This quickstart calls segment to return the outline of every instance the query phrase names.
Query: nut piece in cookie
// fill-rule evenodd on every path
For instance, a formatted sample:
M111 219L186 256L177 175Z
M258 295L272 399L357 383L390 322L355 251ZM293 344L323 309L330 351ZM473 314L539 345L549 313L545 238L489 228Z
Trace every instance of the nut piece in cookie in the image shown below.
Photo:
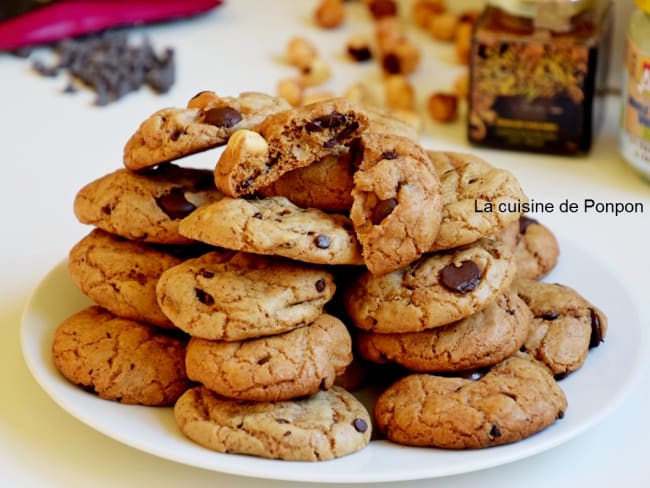
M258 124L268 115L290 108L289 104L284 99L257 92L243 92L237 97L221 97L210 90L199 93L189 101L187 108L170 107L159 110L143 121L136 131L129 139L124 148L123 160L125 167L134 170L140 170L225 144L232 133L240 129L250 128Z
M327 271L287 260L244 253L231 253L209 252L198 258L188 260L162 273L157 285L157 299L162 310L176 326L193 336L213 340L236 341L281 333L312 323L322 312L325 303L331 299L335 290L334 278Z
M606 315L574 290L564 285L541 282L529 279L517 279L513 285L513 289L526 303L534 315L532 322L531 331L522 348L522 352L545 364L557 379L561 379L582 366L587 357L589 350L599 346L605 339L608 324Z
M187 345L186 364L188 377L224 396L241 400L262 401L281 401L313 394L331 388L336 377L341 374L352 360L352 341L348 330L341 321L330 315L322 314L311 324L278 335L235 342L213 341L193 337Z
M360 355L368 360L377 363L395 362L412 371L423 372L445 372L464 371L487 367L497 363L516 353L529 335L532 315L525 303L513 292L507 291L484 309L464 319L449 325L419 332L401 333L378 333L359 331L357 345Z
M395 333L414 332L450 324L480 311L506 291L513 281L516 270L513 256L502 243L487 239L482 239L472 244L444 252L427 254L408 266L379 277L366 271L349 284L344 293L345 310L357 328L380 333Z
M358 168L354 174L354 185L352 191L353 203L350 214L356 233L363 250L364 261L371 273L378 275L385 274L403 267L414 261L431 248L437 236L441 219L442 199L438 176L423 149L409 139L383 134L364 134L355 144L352 149L354 165Z
M426 151L435 167L441 183L443 200L442 219L439 232L431 251L449 249L470 243L482 237L492 236L512 222L518 221L522 212L509 210L528 200L515 176L506 170L495 167L482 159L470 154L435 151ZM483 209L487 204L491 205L492 211L477 212L477 208Z
M65 319L55 331L52 346L52 354L55 366L69 381L97 394L101 398L127 404L158 405L172 405L189 386L184 364L185 352L185 341L176 337L166 335L159 329L136 321L119 318L98 306L90 306Z
M179 231L186 237L216 246L259 254L282 256L304 262L319 264L363 264L361 249L349 219L341 214L330 214L314 208L300 208L291 203L288 199L279 196L259 199L249 199L225 197L214 204L202 207L182 221Z
M248 159L249 152L226 149L226 155L221 157L215 168L215 181L218 188L226 195L236 197L253 193L260 188L268 185L290 170L310 165L328 155L346 151L350 142L367 127L367 117L351 102L342 98L335 98L309 104L269 116L260 124L253 129L261 135L268 144L268 159L258 158Z
M352 394L337 386L305 398L278 402L251 402L228 399L217 394L205 387L200 386L189 390L175 403L174 412L176 421L181 431L192 441L214 451L249 455L267 458L300 461L322 461L340 457L361 450L369 444L372 429L370 416L364 406Z
M375 404L373 414L378 427L389 440L400 444L416 446L429 446L450 449L474 449L512 443L532 435L551 425L558 419L562 418L567 407L567 400L562 390L546 369L532 362L514 356L494 366L479 380L444 377L425 374L413 374L399 380L382 393Z
M170 163L149 170L137 173L126 169L119 169L103 176L89 183L79 190L74 199L74 212L79 221L132 240L164 244L186 244L194 242L178 233L178 227L181 220L202 205L219 200L224 196L215 189L211 170L183 168Z

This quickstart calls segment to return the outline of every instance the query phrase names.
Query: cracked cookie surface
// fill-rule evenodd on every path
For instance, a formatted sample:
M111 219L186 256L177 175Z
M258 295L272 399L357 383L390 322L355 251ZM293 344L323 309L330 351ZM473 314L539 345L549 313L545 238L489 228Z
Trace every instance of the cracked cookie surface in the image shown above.
M467 244L483 237L491 236L519 218L521 214L515 205L528 201L515 176L505 169L495 167L479 157L470 154L427 150L427 154L436 168L441 184L443 202L441 228L430 251L448 249Z
M73 246L69 253L68 269L71 279L79 289L96 303L120 317L141 321L169 329L175 328L159 307L156 297L156 284L163 271L182 262L181 258L171 252L166 252L162 249L142 242L128 240L98 229L93 229L90 233Z
M322 314L311 324L274 336L235 342L213 341L196 338L191 338L187 346L186 365L188 377L224 396L241 400L262 401L280 401L313 394L331 388L337 375L341 374L352 360L352 342L348 330L341 321L330 315Z
M134 170L140 170L225 144L235 130L250 128L260 123L267 115L291 108L284 99L257 92L242 92L238 97L221 97L209 90L198 94L189 101L187 108L175 107L168 107L157 111L145 120L127 142L124 148L123 160L125 167Z
M354 165L357 169L355 173L352 192L353 202L350 212L350 216L363 251L364 261L371 273L378 275L385 274L403 267L412 262L432 247L438 233L441 219L442 199L439 180L436 172L422 148L408 139L396 136L381 134L364 134L352 148Z
M581 367L584 363L590 350L600 345L605 339L608 324L606 315L577 292L568 286L555 283L545 283L530 279L516 279L512 288L526 303L533 314L531 331L522 348L522 352L545 364L555 377L562 378Z
M361 249L349 219L344 215L327 213L318 209L298 207L285 198L279 196L259 199L249 199L225 197L219 201L202 207L182 221L179 229L181 233L188 238L229 249L268 255L277 255L305 262L319 264L363 264Z
M325 303L331 299L335 290L333 278L329 272L293 261L244 253L209 252L198 258L190 259L164 272L158 282L156 292L160 307L175 325L192 336L213 340L235 341L285 332L311 323L321 314Z
M81 223L92 225L114 234L133 240L165 244L187 244L193 241L179 234L178 229L180 220L204 204L218 200L224 196L215 189L210 170L184 168L168 163L148 171L138 173L123 168L103 176L87 184L78 191L74 200L74 213Z
M513 257L503 243L489 239L481 239L475 243L447 251L425 255L406 267L382 276L374 276L369 272L365 272L351 282L344 292L344 307L354 324L361 329L382 333L415 332L449 324L466 317L484 308L506 290L513 281L516 270Z
M71 382L96 393L101 398L128 404L159 405L172 405L189 386L184 367L185 341L165 334L159 329L140 322L119 318L98 306L90 306L65 319L55 330L52 346L52 355L56 368Z
M519 220L511 223L498 234L498 238L504 241L512 249L517 265L517 278L538 280L548 275L557 264L560 252L559 244L555 235L548 227L529 217L522 215Z
M251 455L265 458L302 461L322 461L340 457L363 449L370 442L371 420L366 408L350 393L336 386L330 389L302 399L274 402L251 402L228 399L219 395L204 387L200 386L191 389L181 396L174 407L175 419L181 430L187 437L200 445L215 451Z
M443 372L464 371L491 366L511 356L519 350L529 334L532 315L525 303L513 292L508 291L482 310L464 319L449 325L419 332L383 334L360 331L357 338L357 347L361 356L375 363L395 362L412 371L423 372Z
M373 414L379 428L391 441L401 444L417 446L430 446L451 449L475 449L516 442L546 428L563 416L567 406L565 395L557 383L544 367L514 356L494 366L484 376L477 380L443 377L418 373L399 380L382 393L375 404Z

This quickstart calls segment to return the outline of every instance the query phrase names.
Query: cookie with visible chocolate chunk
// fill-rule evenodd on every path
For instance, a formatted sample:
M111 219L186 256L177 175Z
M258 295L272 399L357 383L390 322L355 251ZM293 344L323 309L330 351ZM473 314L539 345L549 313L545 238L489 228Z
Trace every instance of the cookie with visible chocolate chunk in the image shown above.
M366 359L375 363L395 362L412 371L423 372L448 372L472 370L493 365L511 356L517 352L529 335L532 315L525 303L513 292L507 291L484 309L467 317L449 325L419 332L401 333L378 333L359 331L357 339L357 347L360 355Z
M278 196L269 198L249 199L225 197L217 202L199 208L180 223L179 232L188 238L229 249L244 251L259 254L282 256L304 262L319 264L363 264L361 249L349 219L344 215L324 212L318 209L298 207L283 197Z
M179 234L178 229L181 219L203 205L221 199L223 195L215 189L211 170L182 168L171 163L167 163L150 170L142 172L134 172L127 169L119 169L103 176L87 184L78 191L74 200L74 212L79 221L132 240L164 244L187 244L194 241Z
M377 275L385 274L408 265L432 247L438 233L442 215L442 198L440 185L437 174L427 155L421 147L409 139L397 136L382 134L363 134L356 142L352 149L354 165L357 169L354 175L352 194L353 202L350 212L350 216L363 251L364 261L370 272Z
M330 389L304 398L277 402L261 402L239 401L220 396L202 385L189 390L179 398L174 408L175 419L181 431L192 441L214 451L249 455L266 458L299 461L322 461L341 457L363 449L369 444L372 428L370 415L362 403L350 393L341 388L335 386Z
M186 376L184 362L186 340L179 337L168 335L159 329L140 322L121 318L98 306L90 306L66 318L55 330L52 346L52 356L56 367L63 376L71 382L97 394L101 398L127 404L158 405L172 405L191 384Z
M156 284L163 271L182 262L182 258L177 255L171 247L156 246L123 238L96 228L78 242L69 252L68 269L71 279L79 289L96 303L119 317L140 321L170 329L175 328L159 307L156 297Z
M514 258L503 243L488 239L482 239L474 243L447 251L427 254L406 267L382 276L376 276L366 271L350 283L344 292L344 307L354 325L361 329L381 333L400 333L421 331L453 323L482 310L508 289L514 278L516 270Z
M526 303L532 312L533 318L530 333L522 347L522 352L545 364L556 378L560 379L577 370L584 364L590 350L600 345L605 339L608 324L606 315L572 288L556 283L546 283L530 279L517 279L513 285L513 289Z
M341 374L352 360L352 344L349 332L341 321L331 315L321 314L310 324L281 334L242 341L227 342L193 338L187 343L186 366L188 377L224 396L241 400L260 401L280 401L313 394L331 388L337 375Z
M326 270L279 258L242 253L209 252L197 258L187 260L163 272L157 284L156 292L159 305L172 323L192 336L212 340L236 341L281 333L310 324L321 314L325 303L331 299L336 289L332 275Z
M396 382L381 394L375 404L373 414L378 428L391 441L404 445L437 447L447 449L476 449L516 442L546 428L562 417L567 408L567 400L562 390L546 369L532 362L513 357L497 364L478 380L445 377L419 373L410 375Z
M269 116L251 131L246 131L229 141L224 150L215 168L214 176L216 185L224 194L234 197L251 194L261 188L270 184L286 172L309 165L328 155L337 155L347 150L349 143L367 128L367 117L351 102L342 98L335 98L309 104Z
M135 171L178 159L182 157L225 144L235 130L250 128L260 123L268 115L289 109L290 105L284 99L257 92L243 92L236 97L222 97L211 91L205 91L198 94L190 100L186 108L176 107L169 107L156 111L142 123L126 143L123 153L124 166Z
M480 238L494 235L512 222L518 221L521 214L518 205L528 200L515 176L507 170L495 167L481 158L470 154L428 150L427 153L437 172L441 183L443 204L440 228L431 251L449 249L470 243Z
M518 221L513 221L496 236L505 242L514 253L517 264L517 277L522 278L539 280L549 274L552 269L556 266L559 258L560 250L557 238L549 228L538 221L522 214Z

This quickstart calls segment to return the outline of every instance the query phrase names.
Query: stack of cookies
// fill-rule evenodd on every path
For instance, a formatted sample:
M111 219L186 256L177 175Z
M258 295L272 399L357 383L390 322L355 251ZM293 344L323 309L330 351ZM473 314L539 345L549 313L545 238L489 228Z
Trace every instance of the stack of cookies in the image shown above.
M578 369L606 333L606 316L572 289L539 281L555 266L560 250L550 229L511 209L528 200L513 175L472 155L424 150L404 123L339 97L292 109L281 99L250 91L233 98L202 91L183 108L165 108L145 119L124 147L124 167L93 181L77 192L74 208L78 220L94 227L70 252L69 267L74 283L97 304L66 320L56 332L53 347L54 362L65 377L103 398L150 405L173 405L177 424L187 437L209 449L278 459L325 460L356 452L369 444L371 432L401 444L459 449L485 447L519 440L543 429L562 416L568 404L557 380ZM213 170L180 167L180 157L224 145ZM364 386L376 392L372 405L364 405L350 391ZM491 212L476 212L490 204Z

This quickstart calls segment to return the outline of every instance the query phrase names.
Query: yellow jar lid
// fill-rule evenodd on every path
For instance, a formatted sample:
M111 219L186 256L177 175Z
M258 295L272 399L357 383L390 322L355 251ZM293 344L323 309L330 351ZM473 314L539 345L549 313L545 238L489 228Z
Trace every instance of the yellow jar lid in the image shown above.
M639 9L640 9L649 14L650 14L650 0L635 0L635 2Z

